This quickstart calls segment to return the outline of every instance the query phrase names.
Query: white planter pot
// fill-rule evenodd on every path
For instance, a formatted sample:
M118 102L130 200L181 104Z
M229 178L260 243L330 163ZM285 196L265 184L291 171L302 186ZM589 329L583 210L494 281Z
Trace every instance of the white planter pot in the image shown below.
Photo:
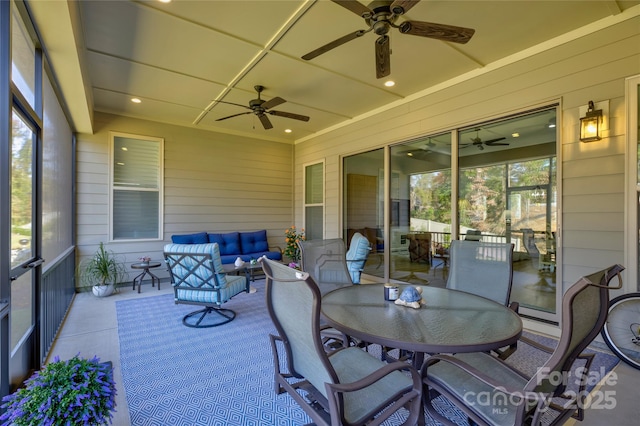
M95 296L100 297L105 297L109 296L114 292L115 288L113 284L108 284L106 285L99 285L93 286L92 291Z

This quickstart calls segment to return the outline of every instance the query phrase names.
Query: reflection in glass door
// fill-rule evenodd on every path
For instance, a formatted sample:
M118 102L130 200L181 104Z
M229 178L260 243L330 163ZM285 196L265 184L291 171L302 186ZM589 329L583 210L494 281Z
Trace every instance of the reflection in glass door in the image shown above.
M557 200L556 185L556 108L548 108L503 120L475 125L459 132L459 208L460 238L466 239L472 234L481 241L508 242L514 244L512 300L519 303L521 313L553 321L557 320L558 305L561 294L556 289L557 264L556 260Z
M343 236L348 247L354 234L358 232L367 238L371 249L364 267L363 274L380 278L384 278L385 269L384 264L384 254L387 246L384 235L384 149L379 149L343 158L343 188L344 204Z
M12 115L11 190L11 281L11 310L10 339L12 351L28 335L33 328L35 320L34 303L34 267L38 264L34 261L35 255L35 208L34 204L35 170L34 166L35 154L34 146L36 140L34 131L21 116L14 110ZM22 348L28 353L30 348Z
M390 200L392 209L390 229L391 241L390 278L418 285L426 285L444 287L448 276L448 252L452 231L451 226L452 210L451 199L452 187L451 164L451 132L414 140L391 148L391 181Z

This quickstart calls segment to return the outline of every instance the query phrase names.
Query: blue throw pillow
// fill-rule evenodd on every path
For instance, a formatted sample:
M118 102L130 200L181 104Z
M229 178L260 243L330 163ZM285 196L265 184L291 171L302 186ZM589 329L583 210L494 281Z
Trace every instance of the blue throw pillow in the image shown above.
M206 232L202 232L200 233L180 235L174 235L171 237L173 244L205 244L209 242L208 237Z
M241 232L240 236L242 252L244 254L248 254L262 252L269 250L267 239L266 230L259 230L261 231L249 232Z
M360 276L371 248L368 239L356 231L352 238L349 249L346 254L347 266L352 278L353 283L356 284L360 282Z
M240 241L239 232L232 232L230 233L221 233L217 234L213 233L208 234L208 242L213 243L217 243L219 247L220 253L222 256L231 255L237 255L241 254Z

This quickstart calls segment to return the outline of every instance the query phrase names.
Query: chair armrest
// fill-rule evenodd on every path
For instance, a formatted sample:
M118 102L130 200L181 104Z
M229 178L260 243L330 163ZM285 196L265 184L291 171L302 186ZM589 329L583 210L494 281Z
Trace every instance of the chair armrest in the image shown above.
M538 342L523 336L522 335L518 341L519 342L521 342L533 347L537 349L550 354L554 352L555 348L552 348L542 344Z
M281 247L277 246L269 246L269 251L276 251L280 253L282 256L283 252L283 251Z

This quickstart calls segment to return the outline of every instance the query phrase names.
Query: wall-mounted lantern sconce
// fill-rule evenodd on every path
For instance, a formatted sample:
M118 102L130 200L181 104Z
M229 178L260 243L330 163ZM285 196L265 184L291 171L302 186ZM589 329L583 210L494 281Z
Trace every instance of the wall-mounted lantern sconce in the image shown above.
M585 116L580 118L580 140L583 142L588 142L600 140L602 139L603 118L603 112L601 109L595 110L593 101L589 101L587 110Z

